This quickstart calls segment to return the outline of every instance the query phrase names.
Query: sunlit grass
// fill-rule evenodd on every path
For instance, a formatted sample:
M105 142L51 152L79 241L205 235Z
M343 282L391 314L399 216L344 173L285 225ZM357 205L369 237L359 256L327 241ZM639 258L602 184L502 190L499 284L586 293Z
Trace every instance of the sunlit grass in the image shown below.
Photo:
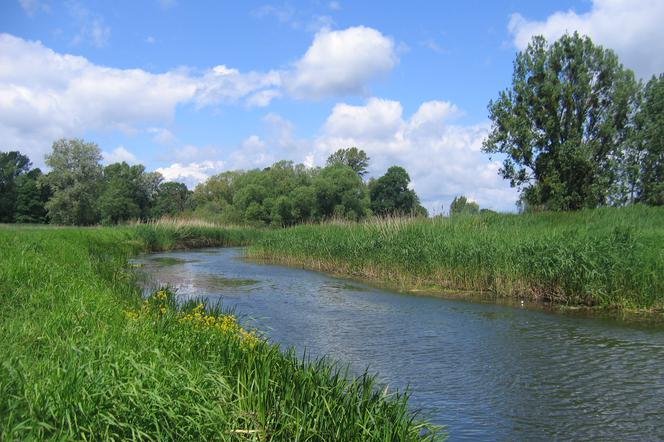
M195 303L178 305L169 291L160 290L148 299L141 299L127 260L137 252L187 246L248 244L263 234L249 229L228 229L198 225L169 225L163 224L110 228L0 228L0 440L101 440L300 440L431 440L435 435L408 409L406 395L382 393L371 376L352 378L340 367L324 361L303 361L260 338L258 333L244 328L231 313Z

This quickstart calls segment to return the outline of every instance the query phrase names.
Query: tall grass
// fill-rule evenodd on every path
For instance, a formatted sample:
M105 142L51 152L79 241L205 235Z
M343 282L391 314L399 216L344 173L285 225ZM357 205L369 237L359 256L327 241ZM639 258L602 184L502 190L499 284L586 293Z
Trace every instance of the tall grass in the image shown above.
M627 208L609 208L572 213L512 214L488 214L431 219L396 219L374 220L359 224L337 222L324 225L307 225L265 233L249 251L250 255L284 263L390 283L405 288L469 290L505 297L535 299L573 305L583 304L632 308L662 309L664 305L664 209L635 206Z
M264 441L269 440L432 440L436 435L407 408L407 396L381 394L370 375L351 380L339 367L323 361L305 362L261 340L250 338L225 313L189 307L180 310L162 291L146 302L140 298L127 264L128 257L140 251L204 245L241 245L257 240L262 233L247 229L228 229L199 225L170 225L165 223L111 228L0 228L0 427L0 440L88 440L95 439Z

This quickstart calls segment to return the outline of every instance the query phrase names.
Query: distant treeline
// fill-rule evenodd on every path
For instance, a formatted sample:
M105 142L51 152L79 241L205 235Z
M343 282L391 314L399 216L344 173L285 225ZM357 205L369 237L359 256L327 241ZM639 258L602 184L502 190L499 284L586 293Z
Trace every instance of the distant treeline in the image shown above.
M113 224L129 220L159 218L163 216L190 215L225 223L284 226L333 218L359 220L371 215L428 215L414 191L409 189L410 177L403 167L393 166L380 178L363 181L369 159L363 151L356 148L340 149L329 157L325 167L308 168L290 161L280 161L267 168L244 171L228 171L212 177L191 191L182 183L165 181L159 172L146 172L144 165L129 165L124 162L101 166L101 151L96 144L77 139L55 141L45 161L51 170L46 175L38 168L32 170L29 158L17 151L0 152L0 222L45 223L80 225Z

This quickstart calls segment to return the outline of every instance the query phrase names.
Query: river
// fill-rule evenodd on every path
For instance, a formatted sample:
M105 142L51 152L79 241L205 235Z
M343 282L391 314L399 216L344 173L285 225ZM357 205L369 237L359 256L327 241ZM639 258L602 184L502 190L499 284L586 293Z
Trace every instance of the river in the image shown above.
M411 407L435 423L446 426L451 440L664 440L664 326L651 322L625 322L618 319L579 317L517 307L402 294L301 269L250 262L242 259L242 249L229 248L161 253L137 258L141 264L146 289L167 284L175 288L180 299L201 298L233 308L244 324L261 330L271 341L317 357L327 356L349 366L352 372L359 375L367 368L391 389L411 389Z

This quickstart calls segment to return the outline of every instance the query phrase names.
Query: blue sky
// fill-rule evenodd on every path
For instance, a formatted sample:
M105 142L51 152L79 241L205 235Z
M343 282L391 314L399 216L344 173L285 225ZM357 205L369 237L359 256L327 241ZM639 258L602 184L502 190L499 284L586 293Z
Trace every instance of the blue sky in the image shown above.
M323 1L277 2L93 1L1 0L0 9L0 134L5 144L0 149L24 150L39 167L53 140L62 137L81 137L98 143L107 162L122 160L141 163L191 187L213 174L230 169L264 167L281 158L321 166L331 151L356 144L371 156L371 175L380 176L389 165L400 164L410 172L414 187L430 210L439 212L456 194L465 194L485 207L513 211L517 193L497 175L499 157L490 159L478 150L489 128L486 104L510 84L513 56L537 33L553 38L575 29L616 50L624 63L643 78L664 71L663 1L656 0L610 0L539 2L515 0L498 1L374 2Z

